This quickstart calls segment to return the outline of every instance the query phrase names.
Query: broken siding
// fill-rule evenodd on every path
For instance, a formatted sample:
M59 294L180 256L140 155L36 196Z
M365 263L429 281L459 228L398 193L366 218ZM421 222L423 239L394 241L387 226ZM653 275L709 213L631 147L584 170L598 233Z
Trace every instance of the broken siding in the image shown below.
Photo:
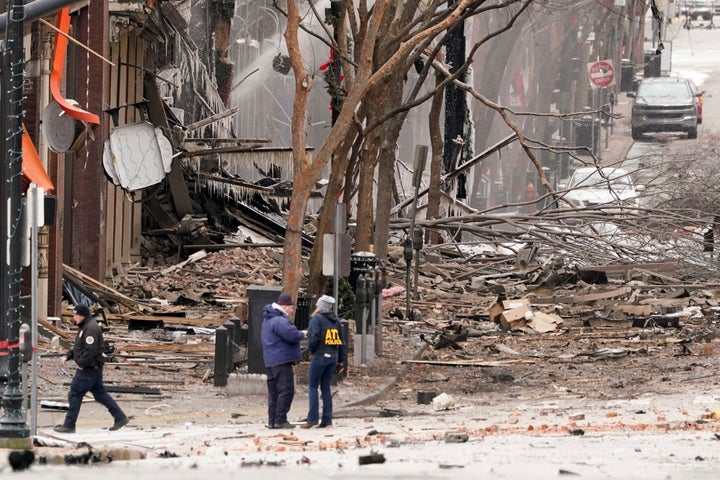
M108 205L106 226L107 249L106 260L106 276L112 275L113 266L125 265L140 261L141 255L140 249L141 239L142 191L127 194L122 188L107 181L107 191ZM111 70L111 108L134 103L143 100L143 91L142 74L144 41L133 28L120 31L116 42L111 44L111 59L116 66ZM119 110L118 123L122 125L140 121L139 113L132 107Z
M219 169L237 179L241 179L243 184L239 182L221 181L214 177L203 177L202 183L212 195L219 196L236 201L245 202L250 200L254 194L260 195L266 200L270 197L278 197L276 189L264 187L268 178L273 178L279 183L287 182L288 186L293 179L293 168L292 151L288 149L276 149L268 148L246 152L224 153L219 156ZM314 214L320 211L323 200L318 196L313 196L309 201L307 209L309 214ZM186 166L196 169L197 159L187 159ZM312 162L314 150L307 149L308 160ZM289 190L285 199L289 202ZM257 185L257 189L252 185Z

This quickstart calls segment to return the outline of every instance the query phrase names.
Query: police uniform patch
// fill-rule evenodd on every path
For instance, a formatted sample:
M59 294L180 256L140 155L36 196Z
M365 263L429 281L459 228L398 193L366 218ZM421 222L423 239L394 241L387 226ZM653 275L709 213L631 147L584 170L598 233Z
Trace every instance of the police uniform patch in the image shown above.
M95 341L93 337L92 336L88 336L85 341L88 345L92 345L94 342Z

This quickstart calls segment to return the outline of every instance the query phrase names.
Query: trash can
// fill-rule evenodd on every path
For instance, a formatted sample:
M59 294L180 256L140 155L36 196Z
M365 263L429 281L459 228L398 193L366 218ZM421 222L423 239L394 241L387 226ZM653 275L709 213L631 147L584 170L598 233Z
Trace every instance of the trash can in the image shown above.
M246 290L246 294L248 298L248 362L248 373L265 373L261 335L261 331L263 319L263 309L265 305L275 302L282 291L282 286L269 286L249 285Z
M357 292L357 280L360 275L367 273L374 269L378 262L376 257L372 252L362 251L351 255L350 268L350 273L348 277L348 280L354 292Z
M622 59L621 68L621 72L620 91L625 92L634 91L634 73L635 63L628 59Z
M571 147L570 142L566 139L563 138L554 140L553 145L559 150L553 154L554 158L554 162L553 166L556 174L556 178L559 180L565 179L569 177L569 168L570 152L569 148Z
M588 151L580 147L584 147L586 148L594 153L598 151L600 132L600 121L591 115L585 115L575 120L575 135L576 145L578 148L578 152L582 153Z
M661 56L653 51L645 51L644 54L644 60L645 64L644 69L644 78L655 77L661 76Z

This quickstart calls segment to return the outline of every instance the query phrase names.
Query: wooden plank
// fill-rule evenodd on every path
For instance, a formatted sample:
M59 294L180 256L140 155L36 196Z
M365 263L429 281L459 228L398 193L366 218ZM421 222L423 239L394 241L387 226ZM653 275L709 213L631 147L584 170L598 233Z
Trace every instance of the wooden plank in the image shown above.
M171 352L175 353L180 352L188 352L200 354L201 352L206 354L210 353L214 353L215 345L208 342L208 345L200 344L169 344L147 345L127 345L122 347L118 347L119 350L126 352L160 351L165 352ZM206 353L202 351L206 349Z
M69 333L59 329L45 319L38 317L38 323L40 325L54 334L64 339L69 340L73 339L75 335L70 335Z
M130 308L137 312L149 309L147 303L131 298L112 288L73 268L66 264L63 264L63 269L64 273L81 281L90 286L97 291L103 292L105 296L110 296L115 300L125 304Z
M572 295L562 296L542 297L532 298L532 303L537 305L542 304L544 305L558 303L572 304L591 303L598 301L620 297L624 295L628 295L632 292L632 288L628 286L613 290L583 295Z
M161 393L160 389L156 388L135 386L135 387L116 386L105 384L105 388L108 392L115 393L139 394L150 395L160 395Z
M217 113L206 118L190 124L186 125L185 127L187 131L192 131L203 127L210 124L218 121L235 114L239 111L239 107L234 107L229 109L222 112Z
M106 318L110 321L141 321L156 322L161 321L166 324L200 326L221 326L227 320L221 318L213 319L191 318L156 315L113 314L106 314Z

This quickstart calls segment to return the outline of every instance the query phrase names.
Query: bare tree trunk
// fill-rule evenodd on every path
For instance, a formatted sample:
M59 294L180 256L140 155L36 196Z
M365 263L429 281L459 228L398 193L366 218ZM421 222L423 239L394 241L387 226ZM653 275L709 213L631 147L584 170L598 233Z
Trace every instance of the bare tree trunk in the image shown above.
M362 38L358 45L359 52L355 58L357 69L354 76L354 85L348 90L341 110L336 121L322 145L316 152L314 159L310 162L305 151L306 131L306 114L309 91L313 78L306 70L299 47L299 33L301 18L297 0L287 0L287 24L285 37L291 64L295 78L296 95L293 107L292 126L293 166L293 191L288 219L283 265L284 290L296 297L302 281L301 260L301 239L309 193L332 156L346 136L367 93L397 73L404 74L407 68L405 61L419 45L439 35L457 22L464 10L473 4L473 0L458 0L456 8L441 20L424 29L420 29L398 44L398 48L381 64L374 63L375 55L378 50L377 38L388 33L382 28L391 16L386 17L387 13L398 5L390 0L376 0L373 5L369 20L354 38ZM360 9L366 5L361 3Z
M376 198L376 213L374 239L375 254L377 259L387 259L389 237L390 217L392 206L392 197L395 180L394 176L396 159L397 140L406 117L406 112L394 117L383 125L379 156L378 183ZM401 103L403 84L401 78L396 77L390 83L389 88L388 103L385 110L395 108Z
M295 78L295 94L292 119L293 179L293 190L287 223L283 261L283 276L284 290L296 298L302 282L301 240L307 206L311 189L350 128L357 108L368 89L390 71L378 74L372 79L372 64L373 46L380 31L380 20L388 6L389 0L380 0L375 3L374 10L378 16L375 21L371 20L365 33L368 44L361 50L358 72L356 76L357 82L348 93L336 122L325 141L318 151L312 163L307 160L306 146L307 104L313 77L307 73L300 50L298 33L301 19L297 1L291 0L287 2L287 23L285 35L288 53Z
M353 144L353 140L357 134L357 130L353 125L348 131L346 138L340 147L335 153L331 165L331 171L325 197L319 213L315 244L312 250L309 262L310 276L308 290L315 295L324 293L325 287L325 277L322 273L323 247L322 239L324 235L331 232L333 223L335 206L340 200L340 195L344 185L345 175L349 162L349 152Z
M293 186L285 236L283 263L283 277L284 291L292 295L295 301L302 279L301 256L302 238L302 231L311 189L309 184L314 183L315 179L311 182L306 149L307 127L306 114L309 95L312 84L312 76L307 73L300 49L298 35L301 18L295 1L289 1L288 6L288 17L285 35L289 58L294 72L295 82L295 92L292 118Z
M355 234L355 248L359 251L371 251L372 247L371 243L373 238L372 231L374 223L373 201L374 191L375 170L377 165L380 136L380 130L376 129L367 136L362 151L359 166L360 166L358 192L357 201L357 222ZM386 97L385 93L377 96L378 103L382 105ZM371 119L376 115L370 114L369 117Z

